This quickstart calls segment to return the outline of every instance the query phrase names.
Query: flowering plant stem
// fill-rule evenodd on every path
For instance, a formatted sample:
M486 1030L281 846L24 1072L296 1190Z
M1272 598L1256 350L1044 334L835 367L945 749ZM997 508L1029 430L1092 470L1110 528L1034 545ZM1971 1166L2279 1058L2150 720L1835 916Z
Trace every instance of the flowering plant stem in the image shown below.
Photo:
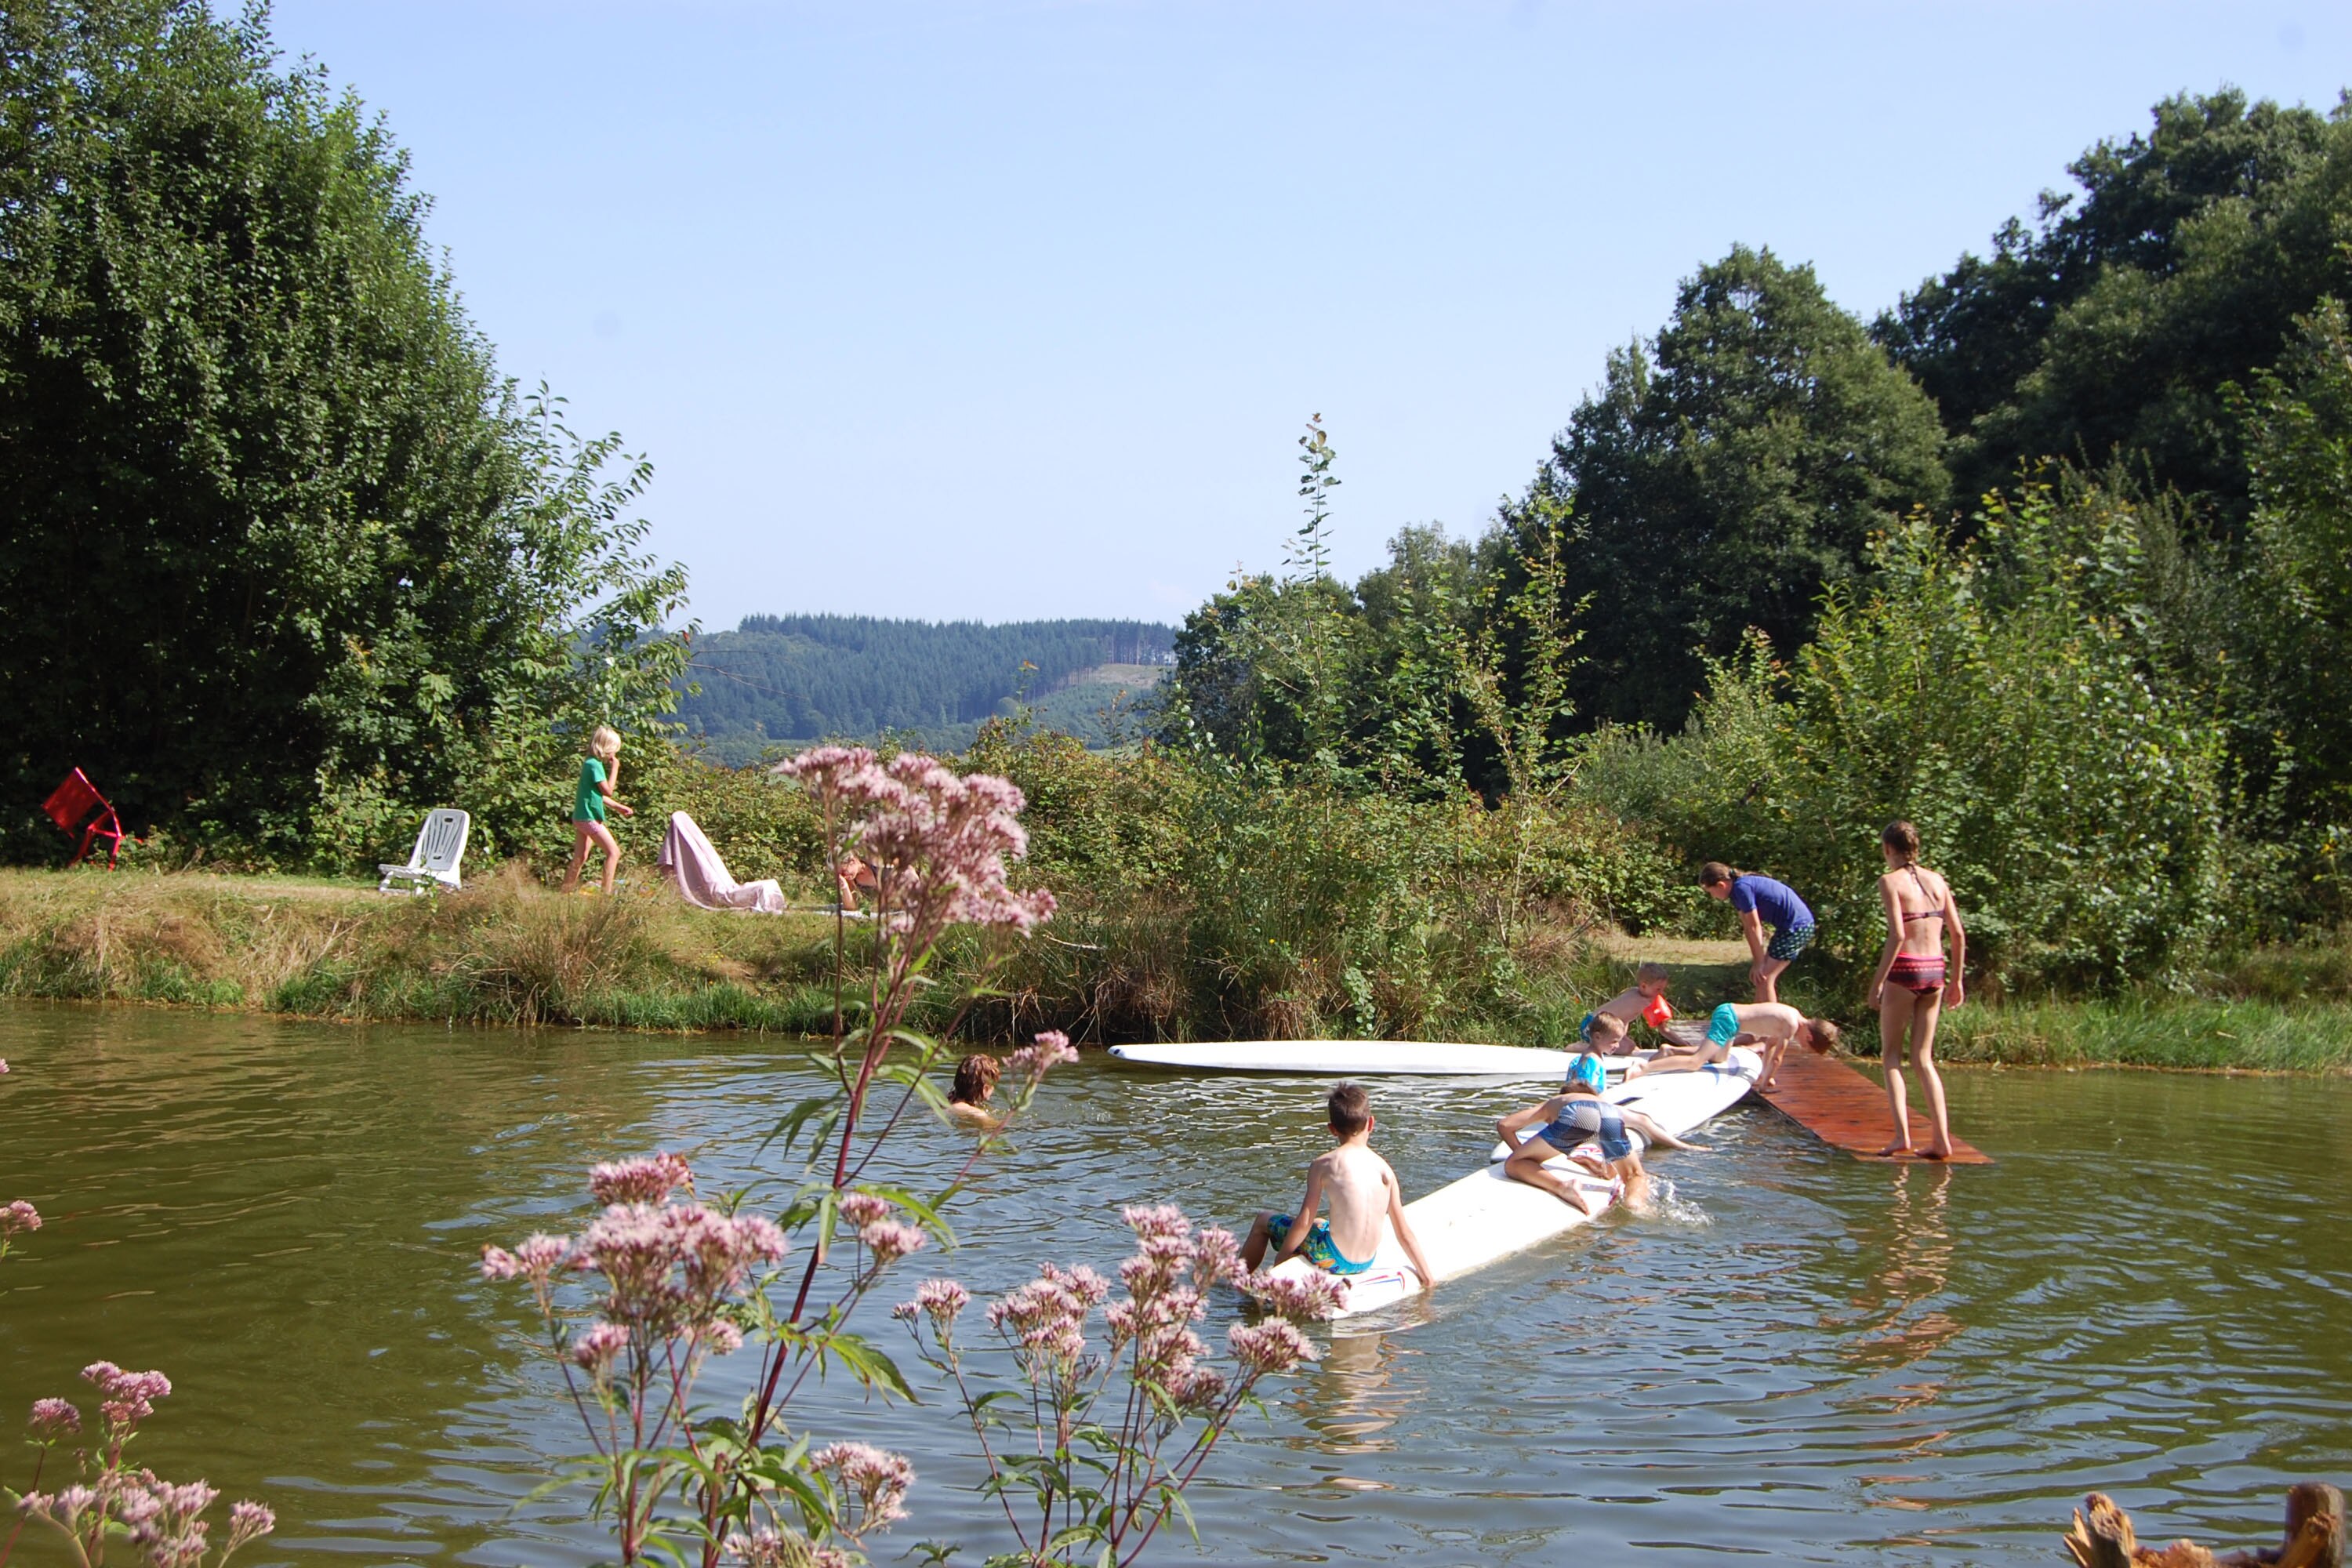
M1090 1268L1042 1266L1038 1277L992 1305L986 1315L994 1347L969 1351L955 1331L968 1295L951 1280L931 1280L895 1311L913 1334L919 1353L951 1383L979 1440L994 1495L1022 1549L990 1559L992 1568L1133 1563L1169 1518L1186 1512L1181 1495L1267 1375L1288 1373L1316 1355L1295 1320L1329 1316L1338 1290L1327 1278L1300 1281L1244 1277L1234 1236L1215 1227L1196 1232L1173 1205L1125 1210L1139 1248L1119 1268L1125 1296L1103 1310L1108 1349L1093 1351L1085 1330L1110 1286ZM1193 1324L1205 1317L1207 1293L1226 1282L1250 1289L1278 1315L1258 1324L1236 1324L1226 1335L1236 1365L1230 1374L1209 1364ZM1014 1387L982 1388L981 1359L1010 1362ZM1026 1406L1028 1440L1013 1437L1005 1410Z
M988 774L960 778L929 756L908 753L883 763L863 749L824 747L803 754L777 770L817 795L836 877L855 848L876 876L860 1008L849 1004L849 921L835 917L835 1036L814 1058L835 1088L789 1110L760 1149L806 1147L800 1172L772 1216L753 1212L749 1192L702 1202L688 1163L672 1153L597 1166L590 1180L603 1214L576 1237L533 1236L514 1250L486 1248L483 1271L492 1279L526 1280L593 1451L573 1472L596 1483L596 1508L613 1520L621 1561L715 1563L730 1554L759 1568L824 1568L856 1561L863 1538L899 1519L914 1472L902 1458L852 1442L815 1448L789 1431L785 1415L812 1372L838 1368L883 1395L914 1396L891 1360L848 1328L856 1307L895 1261L948 1233L940 1214L1004 1124L1029 1103L1050 1067L1075 1055L1058 1034L1009 1058L1004 1115L929 1196L865 1182L875 1154L919 1105L946 1114L945 1099L930 1076L943 1046L904 1026L942 937L956 925L1029 931L1054 912L1051 894L1010 887L1004 862L1025 852L1019 790ZM737 1417L714 1417L698 1407L695 1391L709 1357L730 1352L757 1339L761 1362ZM576 1275L599 1281L587 1301L562 1282ZM790 1284L780 1267L793 1245L803 1249Z

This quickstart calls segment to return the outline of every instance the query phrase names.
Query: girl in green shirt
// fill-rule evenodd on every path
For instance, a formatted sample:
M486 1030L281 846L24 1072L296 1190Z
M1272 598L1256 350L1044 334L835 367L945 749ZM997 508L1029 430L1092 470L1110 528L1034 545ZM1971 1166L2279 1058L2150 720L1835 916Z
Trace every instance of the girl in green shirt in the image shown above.
M583 760L576 786L572 823L575 839L573 855L562 889L567 895L577 889L591 847L601 847L604 854L602 887L606 897L613 895L620 858L617 843L606 824L607 806L627 818L634 816L633 808L617 798L618 755L622 738L610 726L599 726L592 734L588 756Z

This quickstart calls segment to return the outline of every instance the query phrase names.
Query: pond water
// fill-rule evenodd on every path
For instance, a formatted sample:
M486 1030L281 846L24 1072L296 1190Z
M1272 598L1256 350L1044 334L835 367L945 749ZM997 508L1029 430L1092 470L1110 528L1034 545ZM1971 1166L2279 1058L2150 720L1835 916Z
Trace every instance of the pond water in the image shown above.
M1675 1563L1718 1553L1825 1563L2045 1563L2083 1492L2115 1493L2148 1537L2269 1542L2290 1479L2352 1479L2352 1247L2342 1189L2352 1163L2352 1083L2110 1073L1954 1073L1955 1124L2000 1163L1963 1171L1866 1164L1826 1151L1767 1108L1738 1109L1711 1130L1715 1152L1660 1159L1673 1195L1659 1215L1616 1218L1439 1290L1426 1306L1328 1342L1321 1366L1276 1388L1266 1418L1246 1418L1192 1494L1205 1547L1166 1539L1153 1562ZM19 1005L0 1014L0 1200L31 1198L48 1223L0 1265L0 1417L12 1426L37 1395L83 1393L75 1371L93 1358L167 1370L177 1388L138 1442L149 1465L272 1503L281 1526L247 1562L423 1561L565 1565L605 1558L573 1499L517 1503L581 1444L545 1367L527 1350L519 1295L476 1277L479 1247L581 1218L589 1162L665 1147L690 1152L707 1178L750 1180L757 1141L806 1083L789 1052L747 1043L308 1026L162 1012ZM1122 1203L1166 1199L1227 1224L1296 1197L1302 1163L1323 1145L1318 1083L1163 1077L1092 1058L1055 1077L1016 1146L993 1156L956 1218L966 1246L948 1265L977 1289L1003 1289L1047 1258L1108 1268L1123 1255ZM1005 1543L969 1487L977 1470L969 1434L941 1405L875 1406L838 1382L796 1409L803 1428L902 1448L920 1472L913 1519L879 1542L884 1563L923 1539L967 1542L966 1563ZM1469 1081L1380 1083L1378 1144L1416 1194L1469 1167L1515 1091ZM5 1441L0 1481L25 1485L26 1451ZM912 1150L950 1152L957 1134L925 1128Z

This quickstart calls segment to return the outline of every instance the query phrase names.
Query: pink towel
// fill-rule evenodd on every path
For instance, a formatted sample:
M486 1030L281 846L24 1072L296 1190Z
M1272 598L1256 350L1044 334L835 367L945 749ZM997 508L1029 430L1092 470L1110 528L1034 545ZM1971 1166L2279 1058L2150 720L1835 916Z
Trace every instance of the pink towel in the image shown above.
M777 880L770 879L738 885L703 832L687 813L672 813L657 863L687 902L701 908L778 914L785 911L785 902Z

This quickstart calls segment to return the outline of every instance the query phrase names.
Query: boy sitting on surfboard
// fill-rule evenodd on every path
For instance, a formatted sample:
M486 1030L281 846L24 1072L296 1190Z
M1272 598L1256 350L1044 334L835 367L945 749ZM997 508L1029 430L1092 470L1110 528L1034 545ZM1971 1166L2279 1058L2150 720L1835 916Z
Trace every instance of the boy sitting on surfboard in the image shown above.
M1797 1008L1780 1002L1746 1004L1722 1003L1710 1016L1706 1033L1696 1047L1663 1052L1639 1071L1649 1073L1696 1070L1718 1063L1729 1063L1731 1047L1745 1043L1758 1047L1763 1056L1763 1070L1757 1086L1760 1089L1770 1088L1780 1062L1790 1046L1801 1041L1818 1053L1836 1050L1842 1037L1836 1024L1826 1018L1807 1019Z
M1431 1287L1432 1276L1403 1209L1400 1183L1387 1162L1370 1149L1369 1139L1375 1124L1367 1092L1359 1085L1344 1081L1333 1089L1328 1100L1328 1128L1339 1145L1310 1163L1306 1190L1297 1215L1259 1214L1250 1228L1242 1251L1243 1263L1255 1273L1275 1238L1281 1243L1271 1268L1297 1254L1317 1268L1343 1278L1363 1273L1372 1266L1384 1217L1391 1225L1424 1290ZM1329 1219L1318 1218L1318 1208L1328 1198Z

